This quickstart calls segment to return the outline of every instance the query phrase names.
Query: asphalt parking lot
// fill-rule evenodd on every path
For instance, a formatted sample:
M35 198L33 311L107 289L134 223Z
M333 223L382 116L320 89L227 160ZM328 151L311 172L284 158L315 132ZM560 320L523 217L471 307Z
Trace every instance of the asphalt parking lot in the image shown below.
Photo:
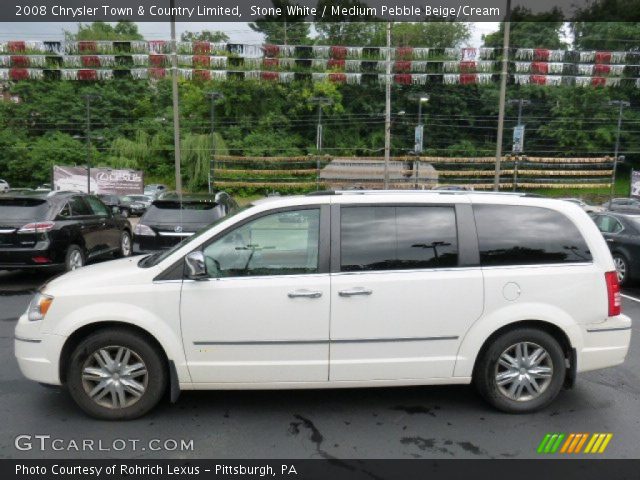
M602 458L638 458L640 454L640 331L640 288L626 288L623 306L625 312L635 320L631 348L626 363L618 367L581 375L575 388L565 392L546 410L532 415L507 415L491 410L469 386L302 391L184 392L176 405L163 404L146 417L132 422L116 423L97 421L86 417L63 391L46 388L22 378L13 355L13 329L18 316L24 311L34 290L49 277L42 274L0 272L0 414L3 420L0 438L0 458L402 458L532 458L537 456L536 449L544 435L551 432L612 432L613 438ZM18 435L50 435L63 450L19 450L13 445ZM166 440L193 440L193 448L187 451L173 450L169 441L168 450L154 451ZM70 441L94 440L94 451L76 451ZM162 442L149 444L151 438Z

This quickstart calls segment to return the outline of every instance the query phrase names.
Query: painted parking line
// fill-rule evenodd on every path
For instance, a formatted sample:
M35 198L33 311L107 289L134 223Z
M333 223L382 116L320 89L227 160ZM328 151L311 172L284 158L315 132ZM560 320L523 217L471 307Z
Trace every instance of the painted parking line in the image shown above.
M630 296L625 294L621 294L622 297L636 302L640 303L640 299L635 297Z

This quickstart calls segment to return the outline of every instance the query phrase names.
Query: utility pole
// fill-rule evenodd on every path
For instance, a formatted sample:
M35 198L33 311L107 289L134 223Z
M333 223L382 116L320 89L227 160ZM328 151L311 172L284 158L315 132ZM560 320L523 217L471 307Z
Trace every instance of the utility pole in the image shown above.
M385 136L384 159L384 178L383 187L386 191L389 187L389 167L390 157L391 135L391 22L387 22L386 29L386 42L387 46L386 53L386 66L385 99Z
M613 199L616 177L616 172L618 160L620 141L621 128L622 120L623 109L630 106L630 102L626 101L618 100L614 100L609 102L609 106L615 106L619 107L618 113L617 130L615 146L614 153L614 160L611 184L610 191L610 200L609 204L611 205Z
M322 114L322 110L323 106L327 106L333 103L332 99L325 97L312 97L309 101L313 104L317 104L318 108L318 115L317 126L316 141L317 159L316 157L317 177L317 190L319 190L320 174L320 162L321 154L323 146L323 135Z
M510 18L511 0L506 0L506 12L504 26L503 52L500 91L499 108L498 127L496 149L496 157L494 181L494 191L499 191L500 183L501 160L502 154L502 146L504 122L505 103L506 91L506 85L508 72L510 25Z
M212 91L207 93L206 96L210 98L211 103L210 110L211 146L211 155L209 163L208 178L208 191L210 195L212 191L213 170L215 166L215 156L217 144L215 137L215 104L216 100L225 98L221 92Z
M175 0L170 0L171 13L171 28L172 62L172 99L173 113L174 135L174 157L175 179L176 189L180 203L182 200L181 162L180 120L178 82L178 65L175 18Z
M92 100L96 100L100 98L100 96L96 94L86 94L82 96L84 97L86 104L86 125L85 136L87 148L87 194L91 194L91 177L90 173L92 160L91 155L92 157L91 150L92 145L91 138L91 104Z

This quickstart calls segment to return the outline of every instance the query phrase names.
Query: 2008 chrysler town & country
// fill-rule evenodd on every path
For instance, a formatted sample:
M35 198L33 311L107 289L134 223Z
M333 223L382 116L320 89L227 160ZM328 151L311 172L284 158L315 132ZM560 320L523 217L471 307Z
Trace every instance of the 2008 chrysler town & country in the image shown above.
M42 288L16 326L15 352L23 374L44 384L64 385L82 409L95 417L127 420L147 413L169 388L174 401L181 390L361 387L474 383L486 401L506 412L529 412L547 406L564 386L572 386L577 373L622 364L630 342L631 320L620 312L620 290L610 252L597 227L579 207L568 202L520 196L453 192L351 192L266 199L223 219L169 251L141 258L129 258L88 267L61 276Z

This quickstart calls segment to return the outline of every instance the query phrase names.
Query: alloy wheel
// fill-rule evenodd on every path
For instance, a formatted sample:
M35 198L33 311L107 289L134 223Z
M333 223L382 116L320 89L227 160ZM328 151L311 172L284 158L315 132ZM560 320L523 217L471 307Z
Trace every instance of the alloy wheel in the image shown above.
M86 394L94 402L104 407L112 409L120 409L128 407L139 401L146 391L148 384L148 373L146 364L136 352L124 346L107 346L97 350L90 355L85 362L82 369L82 383Z
M495 371L495 382L501 394L510 399L521 402L529 401L538 397L548 388L553 376L553 363L549 354L543 347L531 342L521 342L510 346L499 356Z
M624 282L626 275L626 269L627 271L625 260L618 256L614 256L614 265L616 269L618 280L620 283Z
M84 265L82 254L79 250L75 250L71 252L69 259L69 264L70 270L74 270L80 268Z
M131 239L128 233L124 232L122 235L121 243L121 247L122 255L126 257L130 255L131 253Z

